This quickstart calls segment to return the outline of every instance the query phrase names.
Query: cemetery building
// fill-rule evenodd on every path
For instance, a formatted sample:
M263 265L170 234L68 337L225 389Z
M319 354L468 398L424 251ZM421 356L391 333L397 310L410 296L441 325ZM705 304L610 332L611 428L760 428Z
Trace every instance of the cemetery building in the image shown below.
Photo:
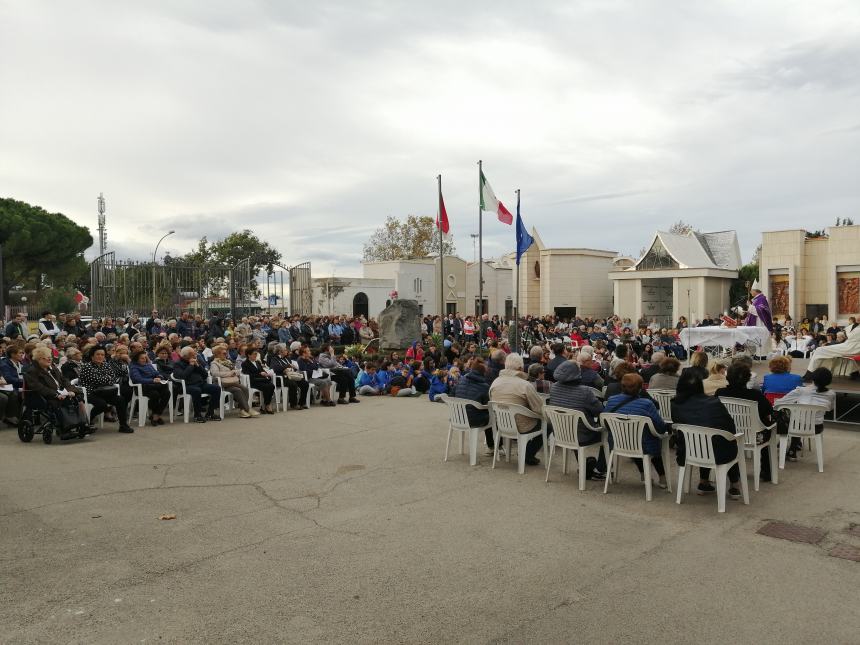
M519 311L521 316L554 314L563 318L584 317L604 317L613 314L612 285L606 276L613 271L618 254L614 251L583 248L547 248L535 228L530 231L535 241L522 256L519 273ZM514 269L511 277L515 299L517 275L514 253L508 257Z
M328 277L312 279L313 292L312 297L313 312L318 315L363 315L367 317L376 317L390 299L390 293L394 287L393 281L386 279L373 279L357 277Z
M388 286L388 292L396 291L400 299L416 300L423 315L439 315L440 299L439 295L440 269L438 256L408 260L380 261L367 261L362 263L364 278L385 281ZM443 293L444 305L443 315L450 313L475 314L478 306L478 263L469 263L456 256L445 256L443 269L444 275ZM485 260L483 267L484 291L484 306L486 311L492 314L504 314L511 306L511 293L510 264L504 260ZM377 315L388 302L384 302L378 310L371 309L371 316Z
M609 275L612 285L615 314L636 322L643 318L649 321L655 319L663 326L673 326L680 316L685 316L692 322L711 316L716 316L730 308L729 296L732 283L737 277L741 264L739 245L735 231L704 233L692 232L680 235L658 230L641 259L624 269L611 271Z
M801 229L763 232L760 257L759 278L762 290L769 298L773 314L781 319L788 315L795 321L825 316L844 325L850 316L860 317L860 225L828 227L822 236L813 236Z

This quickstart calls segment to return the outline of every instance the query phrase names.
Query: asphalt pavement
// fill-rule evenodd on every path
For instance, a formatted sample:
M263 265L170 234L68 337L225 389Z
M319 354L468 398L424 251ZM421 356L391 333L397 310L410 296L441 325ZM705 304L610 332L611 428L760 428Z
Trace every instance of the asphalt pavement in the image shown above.
M813 455L786 466L778 485L764 483L748 505L729 500L726 514L718 514L715 496L689 495L677 506L673 495L658 489L649 503L634 467L628 463L607 495L596 481L578 492L575 474L561 475L561 458L554 460L551 481L545 484L543 464L518 475L514 461L492 468L483 451L475 468L455 448L445 464L446 407L421 399L365 398L361 404L196 425L179 423L123 435L108 428L82 441L22 444L12 429L0 430L0 635L2 643L452 643L860 643L860 563L830 554L860 552L860 490L860 431L830 427L825 431L825 472L818 474ZM822 530L823 537L814 545L770 537L757 532L774 520Z

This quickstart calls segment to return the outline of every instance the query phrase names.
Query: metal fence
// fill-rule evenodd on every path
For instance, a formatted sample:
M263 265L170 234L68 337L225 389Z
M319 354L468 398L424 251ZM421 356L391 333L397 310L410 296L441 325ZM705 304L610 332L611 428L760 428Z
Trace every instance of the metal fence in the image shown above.
M208 266L158 265L150 262L116 261L113 251L99 257L91 263L91 292L90 311L94 317L146 315L155 308L162 317L175 317L185 310L206 317L218 311L240 316L249 314L260 309L251 275L249 259L242 260L235 266Z
M265 277L265 283L251 274L250 258L241 260L234 266L190 266L171 263L164 265L129 260L117 261L112 251L95 259L90 265L91 291L89 311L94 317L148 315L154 308L163 317L176 317L184 310L207 317L216 312L230 313L236 318L265 310L269 313L308 315L312 313L312 286L310 261L289 268L277 265Z

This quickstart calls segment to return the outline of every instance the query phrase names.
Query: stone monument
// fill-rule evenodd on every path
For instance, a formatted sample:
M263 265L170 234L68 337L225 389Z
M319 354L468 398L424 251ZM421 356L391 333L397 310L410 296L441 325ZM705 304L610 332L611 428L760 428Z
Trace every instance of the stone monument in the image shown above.
M420 310L417 302L413 300L394 299L380 314L378 318L380 334L380 348L390 350L400 350L411 346L412 342L422 339Z

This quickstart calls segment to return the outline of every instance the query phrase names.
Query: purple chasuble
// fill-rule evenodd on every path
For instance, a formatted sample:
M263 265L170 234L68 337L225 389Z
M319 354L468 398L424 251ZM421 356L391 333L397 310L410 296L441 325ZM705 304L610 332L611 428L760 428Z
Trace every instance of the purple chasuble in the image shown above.
M767 299L763 293L760 293L751 300L750 308L755 309L755 314L748 314L744 323L747 326L757 326L757 317L767 329L771 332L773 331L773 325L770 307Z

